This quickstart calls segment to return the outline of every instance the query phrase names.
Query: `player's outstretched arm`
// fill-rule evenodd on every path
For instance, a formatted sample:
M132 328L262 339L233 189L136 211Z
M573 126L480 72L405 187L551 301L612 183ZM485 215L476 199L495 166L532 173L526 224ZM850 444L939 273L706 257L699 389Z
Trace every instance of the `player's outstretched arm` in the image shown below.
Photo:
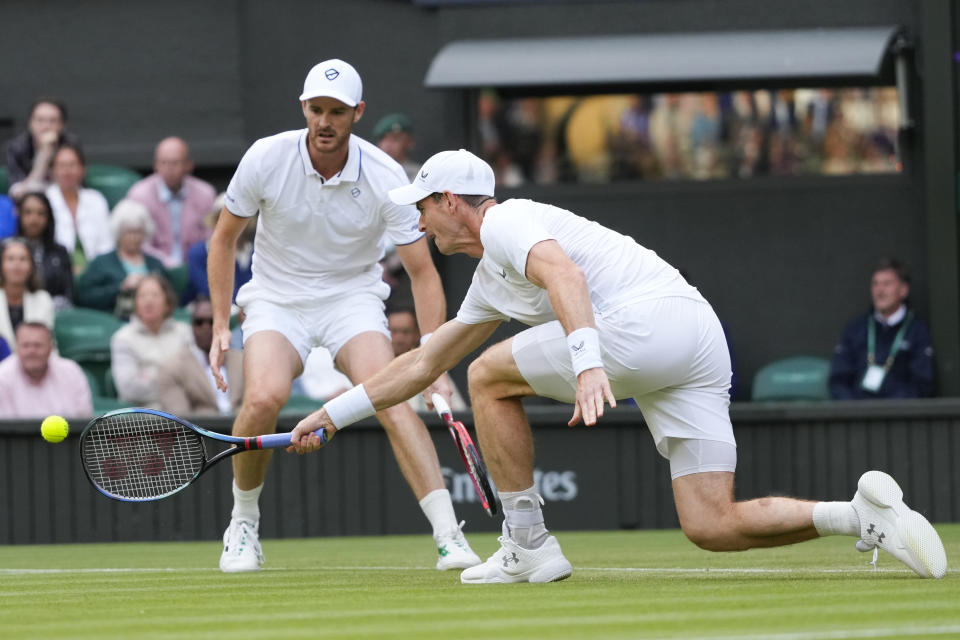
M498 325L499 321L473 325L462 323L454 319L441 326L427 344L401 355L370 379L328 402L324 407L300 421L292 432L290 452L307 453L322 447L320 439L311 434L321 428L325 429L329 440L337 430L382 410L404 401L422 391L443 372L452 367L488 339Z
M571 260L555 240L545 240L534 245L527 254L526 276L529 281L547 291L553 310L568 337L574 369L577 374L577 393L574 413L568 424L573 427L582 419L587 426L592 426L603 414L605 400L612 408L617 405L600 358L599 342L596 333L593 309L586 279L580 267Z

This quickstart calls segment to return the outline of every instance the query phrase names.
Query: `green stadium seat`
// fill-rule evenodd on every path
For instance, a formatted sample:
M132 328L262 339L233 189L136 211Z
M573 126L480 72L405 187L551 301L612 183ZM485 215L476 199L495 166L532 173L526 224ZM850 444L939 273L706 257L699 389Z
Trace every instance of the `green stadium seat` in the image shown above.
M820 401L830 399L828 384L830 361L826 358L814 356L796 356L775 361L766 365L757 372L753 380L752 397L753 401Z
M185 264L167 269L167 276L177 295L178 300L180 299L188 284L189 276L187 264Z
M103 388L102 377L98 376L96 372L90 368L84 367L80 365L88 381L92 396L99 396L103 395Z
M55 318L54 333L60 355L82 363L94 362L109 363L110 357L110 340L112 335L125 324L110 313L97 310L81 308L59 310Z
M125 197L130 187L142 178L140 174L128 167L109 165L92 164L87 166L86 175L86 185L102 193L106 198L111 209L118 202Z
M118 396L112 372L112 367L108 366L105 370L102 378L103 382L103 397L110 398L117 398Z
M325 403L321 400L318 400L305 395L297 394L292 394L286 404L281 410L281 414L289 415L293 414L300 415L307 415L319 409Z
M119 400L115 398L111 398L99 396L94 396L92 400L94 415L98 416L110 411L129 407L128 403Z
M9 190L9 177L7 168L4 166L0 166L0 195L6 195Z

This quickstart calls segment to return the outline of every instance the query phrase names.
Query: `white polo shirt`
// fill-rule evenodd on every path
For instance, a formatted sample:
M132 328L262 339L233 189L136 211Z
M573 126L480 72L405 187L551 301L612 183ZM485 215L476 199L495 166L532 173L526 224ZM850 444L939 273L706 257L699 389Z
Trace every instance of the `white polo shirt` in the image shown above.
M528 281L525 275L527 256L532 246L544 240L556 240L567 255L583 270L595 314L604 315L634 302L658 298L678 296L704 301L698 290L687 283L678 271L650 250L638 244L630 237L557 207L528 200L512 199L486 209L480 232L484 253L476 269L470 286L456 318L467 325L490 321L516 319L532 327L557 319L546 291Z
M386 297L390 288L382 282L379 260L383 257L386 239L396 245L410 244L424 235L418 229L419 214L414 206L395 205L387 196L388 190L408 183L402 167L379 148L351 134L347 162L341 172L326 181L313 167L306 146L307 129L285 132L258 140L245 153L226 191L225 204L228 211L240 217L248 217L260 212L255 241L251 280L241 288L237 301L251 296L280 304L326 300L357 289L374 287Z

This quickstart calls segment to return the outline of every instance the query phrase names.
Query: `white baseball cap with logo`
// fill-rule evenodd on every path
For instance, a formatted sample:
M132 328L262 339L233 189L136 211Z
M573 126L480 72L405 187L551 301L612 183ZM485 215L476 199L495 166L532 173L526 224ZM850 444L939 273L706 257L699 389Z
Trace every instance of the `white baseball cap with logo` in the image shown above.
M362 81L356 70L350 64L339 59L330 59L315 65L310 71L305 79L303 91L299 98L300 102L319 97L330 97L338 100L350 107L355 107L362 99Z
M493 196L495 188L494 172L488 163L465 149L439 152L427 160L411 184L393 189L387 193L394 203L404 205L413 204L432 194L447 191L459 195L478 195Z

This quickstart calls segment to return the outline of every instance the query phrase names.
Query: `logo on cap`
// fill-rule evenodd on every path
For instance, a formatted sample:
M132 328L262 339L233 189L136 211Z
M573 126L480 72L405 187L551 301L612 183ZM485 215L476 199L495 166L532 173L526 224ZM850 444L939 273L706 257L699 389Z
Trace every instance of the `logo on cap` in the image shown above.
M327 79L331 81L335 80L341 73L337 70L332 68L325 71L324 74Z
M429 174L425 172L421 171L420 176L421 180L425 180Z

